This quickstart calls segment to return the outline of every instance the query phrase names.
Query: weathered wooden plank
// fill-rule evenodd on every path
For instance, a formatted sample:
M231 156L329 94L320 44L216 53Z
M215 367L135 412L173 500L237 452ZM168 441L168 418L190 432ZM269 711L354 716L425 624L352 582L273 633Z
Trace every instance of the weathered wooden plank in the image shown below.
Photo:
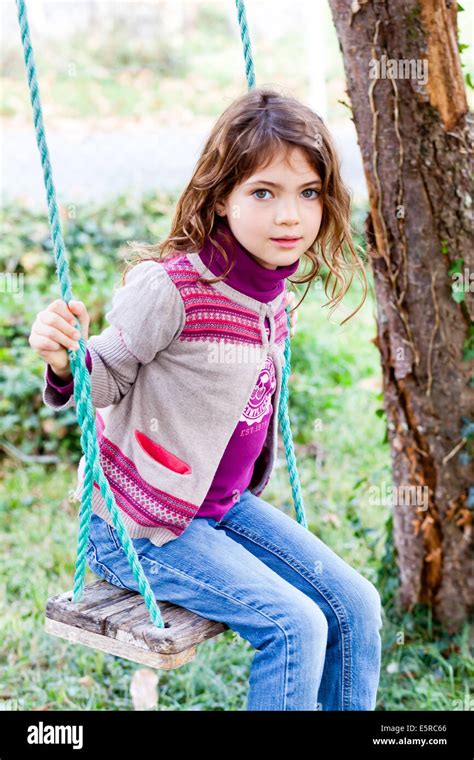
M143 640L151 651L159 651L163 653L173 653L185 650L190 646L194 646L223 632L228 627L221 623L207 619L181 608L170 610L168 616L161 603L160 608L164 622L170 622L170 628L160 629L153 625L149 619L140 625L133 626L132 632L135 639L139 641ZM177 623L177 617L182 609L181 621Z
M44 628L47 633L57 636L71 642L75 643L141 664L154 668L166 670L176 669L190 661L195 657L196 651L194 647L176 654L166 655L139 648L114 639L68 625L46 617Z
M134 659L131 654L136 653L135 661L144 663L143 656L148 654L163 656L163 665L154 665L168 669L180 666L169 663L176 662L188 661L192 657L190 653L198 644L227 630L228 626L224 623L207 619L191 611L168 602L158 602L165 627L159 628L153 625L141 594L115 586L100 579L85 587L83 600L77 604L72 603L72 590L52 597L47 601L45 629L57 636L89 646L91 641L96 641L99 650L113 654L117 653L117 647L128 653L127 659ZM147 656L146 663L151 662Z
M108 584L101 579L99 579L85 586L83 599L73 606L75 610L80 611L88 609L106 602L107 603L112 599L127 596L131 597L135 592L115 586L112 584ZM53 601L59 603L64 603L72 600L73 591L68 591L53 597L47 601Z
M99 634L104 634L104 624L107 614L112 614L117 611L129 609L135 597L141 595L107 584L112 587L110 593L107 597L107 589L93 589L91 594L86 585L83 600L75 605L72 600L72 591L49 599L46 605L46 616L68 624L78 626ZM121 594L115 593L121 590Z

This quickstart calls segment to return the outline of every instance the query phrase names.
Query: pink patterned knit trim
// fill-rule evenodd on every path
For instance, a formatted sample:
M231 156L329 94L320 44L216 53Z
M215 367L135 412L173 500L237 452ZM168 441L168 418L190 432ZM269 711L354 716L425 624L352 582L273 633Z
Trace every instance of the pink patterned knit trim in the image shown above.
M117 505L135 522L145 527L163 527L178 535L182 533L192 520L198 509L199 505L182 500L152 486L142 478L133 462L111 441L102 434L99 439L100 457L101 464L115 498ZM94 482L94 487L100 490L98 484Z
M261 336L259 326L259 315L250 309L233 301L211 285L195 282L199 277L199 273L192 265L185 255L163 262L166 271L180 292L186 310L186 323L178 339L184 341L207 340L214 342L224 340L229 343L241 343L261 346Z

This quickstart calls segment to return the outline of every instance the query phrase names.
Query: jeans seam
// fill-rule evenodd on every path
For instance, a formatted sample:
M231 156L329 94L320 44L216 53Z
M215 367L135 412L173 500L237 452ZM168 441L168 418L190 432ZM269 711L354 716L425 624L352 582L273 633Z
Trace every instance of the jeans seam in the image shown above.
M101 568L106 576L112 577L118 581L116 585L122 588L125 588L124 584L120 580L116 574L112 571L102 562L98 560L96 547L94 543L90 540L89 545L87 552L88 557L92 552L93 559L97 565ZM110 580L107 577L106 580Z
M343 658L342 656L342 674L341 678L342 686L342 707L343 711L346 700L350 707L351 701L351 689L350 678L351 656L350 637L345 635L346 621L342 619L344 616L344 610L337 602L324 584L322 584L323 591L306 574L313 575L308 569L301 565L302 570L295 565L299 564L283 552L275 545L261 539L259 535L242 528L240 525L232 522L227 522L222 527L244 536L254 543L270 551L283 560L302 577L310 583L326 600L333 610L341 633ZM348 670L349 675L346 681L345 657L344 652L347 647L347 654ZM345 691L347 688L348 700L345 699ZM338 615L340 610L341 618Z
M109 523L105 521L106 523L106 527L109 535L115 546L117 550L123 549L123 547L121 546L119 541L117 541L116 536L116 532L113 526L109 524Z

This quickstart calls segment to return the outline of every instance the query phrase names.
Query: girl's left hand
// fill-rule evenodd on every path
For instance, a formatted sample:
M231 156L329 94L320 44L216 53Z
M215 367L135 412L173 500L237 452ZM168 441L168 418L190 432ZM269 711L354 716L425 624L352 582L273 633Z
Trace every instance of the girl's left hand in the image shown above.
M290 313L290 337L294 337L298 315L296 310ZM292 291L286 291L285 308L289 305L292 309L296 300L296 294Z

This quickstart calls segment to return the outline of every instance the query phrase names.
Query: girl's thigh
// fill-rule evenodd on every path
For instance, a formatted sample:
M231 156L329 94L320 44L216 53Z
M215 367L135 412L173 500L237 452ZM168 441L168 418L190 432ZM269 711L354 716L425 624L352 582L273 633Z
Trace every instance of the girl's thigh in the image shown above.
M216 529L217 522L211 518L198 518L193 520L180 536L159 547L146 539L131 539L157 601L167 601L181 606L207 618L223 622L257 647L274 634L285 636L294 632L295 621L307 633L309 628L320 631L323 614L307 595L282 578L268 566L221 530ZM92 571L115 585L138 592L138 587L115 528L93 513L91 523L87 562Z
M309 594L324 611L337 615L338 610L352 610L377 620L378 626L382 626L380 594L373 584L314 534L303 526L294 518L255 495L247 489L217 525L218 529L237 542L290 584Z

